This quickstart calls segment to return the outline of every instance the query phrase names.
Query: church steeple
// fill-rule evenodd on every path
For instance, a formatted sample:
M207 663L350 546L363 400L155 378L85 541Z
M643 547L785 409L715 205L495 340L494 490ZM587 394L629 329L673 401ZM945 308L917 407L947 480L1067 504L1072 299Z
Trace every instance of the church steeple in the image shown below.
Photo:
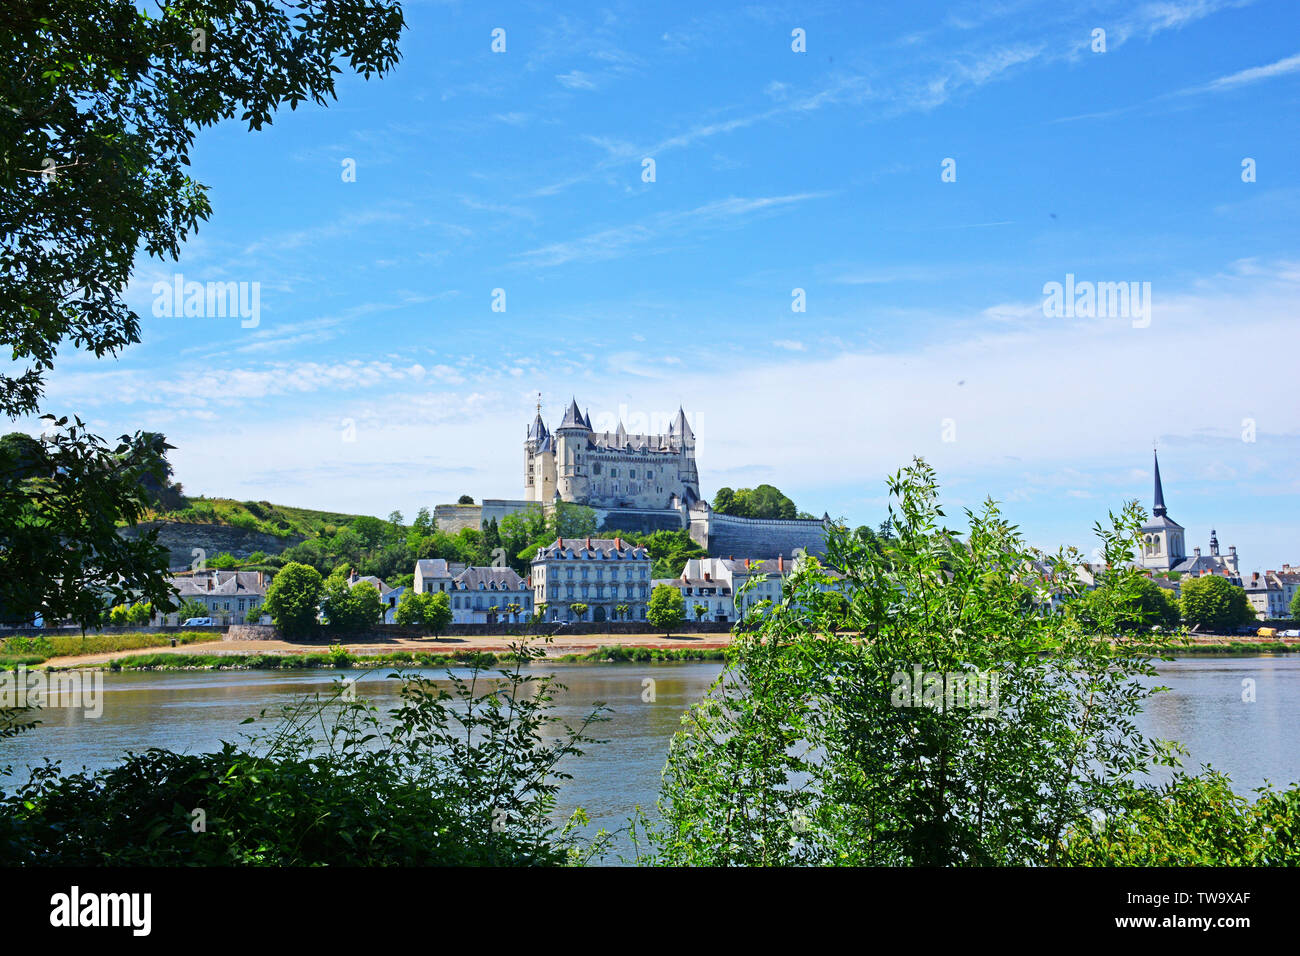
M1153 449L1154 469L1154 500L1152 512L1154 517L1161 517L1165 516L1167 510L1165 505L1158 461L1158 453Z

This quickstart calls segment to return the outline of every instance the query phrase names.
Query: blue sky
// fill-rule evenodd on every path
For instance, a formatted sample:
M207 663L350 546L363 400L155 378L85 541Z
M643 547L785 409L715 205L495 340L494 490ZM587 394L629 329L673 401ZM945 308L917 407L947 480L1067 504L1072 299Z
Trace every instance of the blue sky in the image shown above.
M724 11L697 4L529 5L407 2L402 63L384 80L343 79L334 106L284 111L256 135L233 122L199 135L192 172L210 187L214 213L175 264L141 257L127 297L143 318L143 341L112 361L64 354L49 389L49 411L76 411L110 435L143 427L166 432L187 491L383 515L450 500L522 495L523 439L539 391L552 426L573 393L597 420L624 412L655 420L684 405L696 427L704 492L771 481L807 510L875 524L884 516L884 476L918 454L935 464L950 506L997 497L1033 544L1093 547L1091 524L1133 496L1149 507L1151 443L1158 440L1170 515L1188 528L1189 545L1236 544L1246 571L1300 562L1300 248L1300 29L1294 1L1008 2L747 6ZM260 282L260 323L253 329L232 318L154 317L152 286L181 272L187 280ZM1080 280L1150 282L1151 319L1045 317L1043 286L1070 273ZM492 29L505 29L506 53L490 51ZM807 311L792 312L792 289L805 290ZM806 31L806 53L791 50L793 29ZM506 311L492 311L493 289L505 289ZM1242 182L1245 158L1255 160L1256 182ZM1105 52L1093 52L1093 30L1105 29ZM343 161L355 160L356 182L343 182ZM655 182L643 182L644 159L655 160ZM957 180L940 179L950 157Z

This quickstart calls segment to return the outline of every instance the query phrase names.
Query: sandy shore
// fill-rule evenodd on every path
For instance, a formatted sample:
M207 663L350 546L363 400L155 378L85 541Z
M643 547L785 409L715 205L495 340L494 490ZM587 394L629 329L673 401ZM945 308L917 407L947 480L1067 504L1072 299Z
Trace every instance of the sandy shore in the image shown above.
M331 646L326 642L303 643L280 640L218 641L90 654L52 657L42 666L59 667L92 666L131 656L164 653L215 655L323 653ZM548 641L540 636L532 640L549 657L587 653L602 646L619 646L631 648L686 649L714 650L727 647L733 641L730 634L620 635L589 634L560 636ZM505 652L521 639L517 636L501 634L492 636L403 638L346 643L342 646L355 655L380 654L401 651L448 654L467 651ZM1197 635L1192 637L1191 648L1219 646L1234 642L1245 645L1284 644L1300 648L1300 638L1264 638L1240 636Z
M302 643L278 640L208 642L80 655L51 657L42 666L59 668L102 664L112 660L141 655L162 653L216 655L325 653L331 645L322 642ZM548 642L539 636L531 642L549 657L587 653L603 646L669 649L722 649L731 643L731 634L619 635L592 634L564 636ZM344 648L355 655L380 654L400 651L449 654L468 651L504 652L521 639L517 636L503 634L495 636L406 638L342 644Z

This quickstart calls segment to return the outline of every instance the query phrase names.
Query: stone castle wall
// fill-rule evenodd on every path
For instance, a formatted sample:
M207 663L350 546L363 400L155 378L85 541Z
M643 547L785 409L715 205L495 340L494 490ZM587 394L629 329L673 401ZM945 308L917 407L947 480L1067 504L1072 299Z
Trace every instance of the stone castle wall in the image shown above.
M781 555L790 556L798 549L820 556L825 554L825 525L821 519L753 519L714 513L705 518L697 512L691 518L691 537L714 557L727 557L765 559Z
M654 509L597 509L597 527L601 533L619 531L642 533L650 533L661 530L683 531L684 523L682 514L676 510Z
M434 506L433 516L436 528L450 534L454 534L465 528L479 530L481 526L482 514L482 508L478 505L466 505L444 504Z

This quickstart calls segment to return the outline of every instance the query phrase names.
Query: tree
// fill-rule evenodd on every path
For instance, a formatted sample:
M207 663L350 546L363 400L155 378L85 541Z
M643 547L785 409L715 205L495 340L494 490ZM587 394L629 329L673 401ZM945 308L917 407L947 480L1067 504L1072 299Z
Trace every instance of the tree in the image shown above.
M1198 577L1188 577L1181 582L1181 613L1188 625L1202 630L1222 633L1255 620L1255 614L1249 603L1244 590L1218 575L1205 575Z
M177 620L181 623L189 619L196 618L204 618L209 616L209 611L207 607L203 602L191 598L185 600L181 603L177 612Z
M440 592L426 594L423 621L425 627L437 637L452 623L453 614L448 593Z
M647 620L654 627L665 631L667 637L672 629L681 625L685 616L685 601L679 589L669 585L658 585L653 589L648 603Z
M0 138L7 154L0 164L0 343L13 363L0 372L0 412L12 418L37 412L59 348L68 345L103 358L139 341L139 318L123 299L139 249L159 258L178 259L182 242L211 211L205 188L185 173L196 131L237 115L259 130L281 104L326 103L334 96L338 59L365 78L393 67L403 20L400 8L375 0L300 0L292 13L270 3L227 0L160 0L161 15L151 16L132 0L16 0L7 4L0 39ZM4 500L0 510L0 609L23 623L38 613L51 624L69 617L85 628L99 621L103 606L136 594L161 609L172 607L165 550L156 545L156 532L120 537L118 527L133 528L154 494L179 491L162 465L163 435L137 432L111 451L79 421L64 434L47 436L35 472L17 479L4 468ZM154 296L171 292L168 283L158 283Z
M692 610L695 615L697 622L701 622L708 611L707 605L698 603L693 606Z
M132 0L21 0L6 5L5 29L0 35L4 109L0 111L0 138L9 154L0 171L0 342L20 369L0 373L0 409L10 416L35 412L60 345L67 342L101 357L139 341L139 318L122 300L139 248L156 257L179 258L180 244L212 212L205 187L188 177L189 151L197 131L238 115L255 131L268 124L276 107L310 101L323 106L333 97L340 58L365 78L393 67L403 20L401 9L375 0L304 0L294 14L268 3L237 3L232 0L163 0L161 16L149 16Z
M422 507L418 509L417 515L412 525L411 531L421 536L430 534L434 529L434 522L427 507Z
M378 547L384 539L388 530L381 519L366 514L353 519L349 527L351 533L357 537L361 549L372 550ZM347 532L341 532L335 539L339 540Z
M646 827L652 862L668 865L1049 865L1062 861L1069 836L1091 826L1094 812L1115 815L1154 765L1174 763L1170 747L1142 736L1133 723L1154 683L1155 670L1140 640L1116 635L1119 611L1130 602L1142 572L1129 567L1141 534L1142 512L1133 502L1099 532L1107 564L1117 569L1095 628L1084 628L1072 615L1025 613L1023 567L1045 559L1068 600L1079 595L1078 552L1063 551L1048 557L1030 548L991 500L963 517L969 528L963 537L947 528L932 470L920 459L888 481L896 539L880 554L842 527L829 530L827 564L843 575L834 582L849 601L849 634L837 636L838 610L815 600L829 580L812 562L790 576L785 599L734 640L729 663L714 692L687 715L671 746L659 802L660 819Z
M473 497L463 493L458 499L458 505L473 505L475 502Z
M495 516L483 525L482 547L492 565L496 565L498 552L503 549L497 521Z
M752 518L769 519L794 519L798 513L794 502L773 486L769 484L760 484L756 489L743 488L733 492L731 488L721 488L715 497L713 508L720 513Z
M395 623L404 626L413 626L423 623L425 598L427 596L408 589L403 593L398 602L395 614Z
M289 562L278 572L268 588L264 609L271 616L274 623L286 637L297 637L314 633L319 627L318 617L323 586L321 574L313 567L296 562Z
M336 572L326 580L323 590L322 612L325 616L328 628L333 632L347 634L365 631L373 627L381 620L384 609L379 590L368 582L349 584L347 576Z
M264 611L262 607L258 605L251 605L248 609L245 615L245 619L244 623L250 625L255 625L260 624Z
M566 502L560 502L555 506L550 533L546 536L551 539L558 537L569 538L579 538L595 534L597 529L596 510L587 506Z
M1290 606L1290 616L1293 621L1300 621L1300 590L1297 590L1292 599Z
M1084 626L1092 627L1112 609L1115 613L1113 619L1116 626L1126 632L1148 630L1152 627L1174 628L1178 626L1180 617L1179 609L1172 593L1145 577L1132 582L1121 605L1115 605L1107 589L1110 575L1104 572L1099 577L1097 589L1083 593L1070 604L1070 608Z
M109 622L111 626L127 626L130 622L130 606L124 604L111 607L109 614Z
M627 603L616 605L615 611L616 617L623 620L627 620L630 613L630 607Z
M574 602L570 604L570 611L578 621L583 621L590 606L583 602Z
M538 546L546 544L554 540L553 530L542 507L536 504L531 504L522 510L508 514L499 523L499 534L501 546L505 551L509 565L518 573L525 574Z
M145 475L161 476L168 447L159 436L123 436L113 448L85 431L84 423L46 417L47 433L38 440L17 432L0 439L0 614L7 623L28 624L38 615L49 625L70 619L84 629L101 624L104 606L142 600L165 610L174 606L173 591L166 579L169 555L157 542L157 529L136 533L134 528L148 506L141 481ZM119 525L131 533L119 534Z
M151 605L146 602L137 602L129 607L127 618L127 623L134 625L147 625L153 617L153 610Z

